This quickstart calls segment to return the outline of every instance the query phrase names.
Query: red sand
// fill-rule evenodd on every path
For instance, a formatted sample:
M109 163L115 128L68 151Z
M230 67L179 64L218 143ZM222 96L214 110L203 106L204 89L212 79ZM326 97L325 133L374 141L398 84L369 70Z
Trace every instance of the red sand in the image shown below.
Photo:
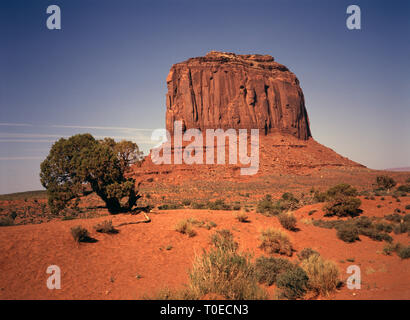
M241 223L235 220L235 211L186 210L171 210L149 215L153 222L119 227L120 232L114 235L100 234L93 231L93 226L108 217L65 221L53 221L41 224L6 227L0 229L0 242L2 250L0 261L0 299L139 299L153 294L163 287L180 288L188 281L188 275L194 256L209 246L209 236L217 229L230 229L239 243L240 250L253 252L255 257L263 254L258 248L260 231L270 226L281 228L276 217L266 217L254 212L249 213L250 223ZM320 218L323 214L320 210L323 204L315 204L299 209L296 214L300 231L296 232L287 231L297 252L308 246L318 251L324 258L333 260L338 264L342 280L347 280L346 267L352 264L359 265L362 273L362 289L353 291L344 286L328 299L410 299L410 260L402 260L395 254L387 257L381 253L385 243L374 241L364 236L357 242L348 244L336 238L336 231L316 227L302 223L301 219ZM410 203L410 197L402 198L401 203L391 202L391 196L382 202L378 196L376 201L362 199L363 203L362 208L365 216L382 216L392 212L396 208L404 209L405 205ZM196 228L197 236L190 238L173 230L175 225L179 220L191 217L200 220L210 220L216 222L217 228L210 230ZM46 281L49 276L46 272L48 265L59 265L62 275L61 290L49 290L46 286ZM70 231L71 226L82 224L98 242L76 244L73 240ZM143 216L118 215L109 217L115 226L120 223L141 220ZM394 240L409 245L408 234L396 235L392 233ZM314 209L319 210L310 217L307 213ZM273 299L274 287L267 290ZM166 250L166 246L172 246L172 250ZM383 208L377 208L377 204L382 204ZM292 259L298 259L295 253ZM355 259L349 263L347 259Z

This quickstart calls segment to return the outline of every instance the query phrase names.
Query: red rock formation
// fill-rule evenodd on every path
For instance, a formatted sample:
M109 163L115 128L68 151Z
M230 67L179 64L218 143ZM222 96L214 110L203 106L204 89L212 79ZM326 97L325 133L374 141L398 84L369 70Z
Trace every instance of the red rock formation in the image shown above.
M265 134L272 132L278 132L290 134L300 139L307 140L311 135L303 94L296 76L284 66L274 61L274 58L268 55L240 55L212 51L204 57L191 58L184 62L173 65L167 78L168 93L166 99L167 106L166 117L166 127L171 133L173 129L173 121L182 120L186 129L193 128L198 128L202 130L209 128L262 129Z

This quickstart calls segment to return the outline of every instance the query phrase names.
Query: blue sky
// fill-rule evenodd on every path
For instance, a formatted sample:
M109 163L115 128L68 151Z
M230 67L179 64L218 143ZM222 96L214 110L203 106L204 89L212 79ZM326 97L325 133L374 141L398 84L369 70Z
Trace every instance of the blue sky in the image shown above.
M135 140L146 152L151 145L149 140L151 129L164 127L165 111L166 76L172 64L215 50L239 53L254 53L269 54L296 74L304 92L313 138L341 154L372 168L378 169L410 166L410 62L410 3L406 1L315 1L311 0L249 1L236 0L196 1L59 0L42 1L0 0L0 71L2 75L0 82L0 193L39 189L39 164L46 156L53 141L76 133L89 132L98 137L110 136ZM362 30L348 30L346 26L346 7L351 4L359 5L362 12ZM61 7L62 30L47 30L46 25L46 7L55 3Z

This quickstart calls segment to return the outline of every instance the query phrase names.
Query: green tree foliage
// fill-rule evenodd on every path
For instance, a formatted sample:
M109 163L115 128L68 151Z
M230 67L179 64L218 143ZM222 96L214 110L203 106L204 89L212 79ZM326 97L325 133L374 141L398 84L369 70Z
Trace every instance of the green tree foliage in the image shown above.
M42 185L47 189L49 205L53 213L57 213L67 207L73 199L78 199L82 193L85 186L89 185L93 191L104 201L109 211L113 213L130 210L135 204L138 198L135 189L135 180L124 178L124 173L126 168L120 157L114 151L116 145L115 141L111 141L112 145L97 140L90 134L78 134L67 139L62 138L53 145L48 156L41 164L41 171L40 176ZM126 197L125 204L122 203Z
M106 138L100 142L110 147L117 156L120 162L123 171L125 172L130 165L137 164L137 165L141 164L143 156L143 152L140 151L137 144L131 141L123 140L119 142L115 142L113 138Z
M396 181L392 178L388 176L382 175L384 176L379 176L376 178L376 182L379 188L380 189L389 191L392 188L396 185Z

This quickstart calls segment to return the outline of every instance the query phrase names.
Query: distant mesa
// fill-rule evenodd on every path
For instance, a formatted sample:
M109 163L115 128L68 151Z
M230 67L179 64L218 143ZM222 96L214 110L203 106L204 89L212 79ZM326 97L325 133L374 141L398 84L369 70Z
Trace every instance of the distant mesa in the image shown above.
M166 80L168 89L166 97L166 129L172 133L174 120L182 120L185 129L195 128L202 129L260 129L266 135L273 132L279 132L289 134L299 139L306 140L311 136L308 117L305 105L304 96L297 77L286 67L274 61L272 56L255 54L239 55L232 53L212 51L203 57L192 58L172 66Z

